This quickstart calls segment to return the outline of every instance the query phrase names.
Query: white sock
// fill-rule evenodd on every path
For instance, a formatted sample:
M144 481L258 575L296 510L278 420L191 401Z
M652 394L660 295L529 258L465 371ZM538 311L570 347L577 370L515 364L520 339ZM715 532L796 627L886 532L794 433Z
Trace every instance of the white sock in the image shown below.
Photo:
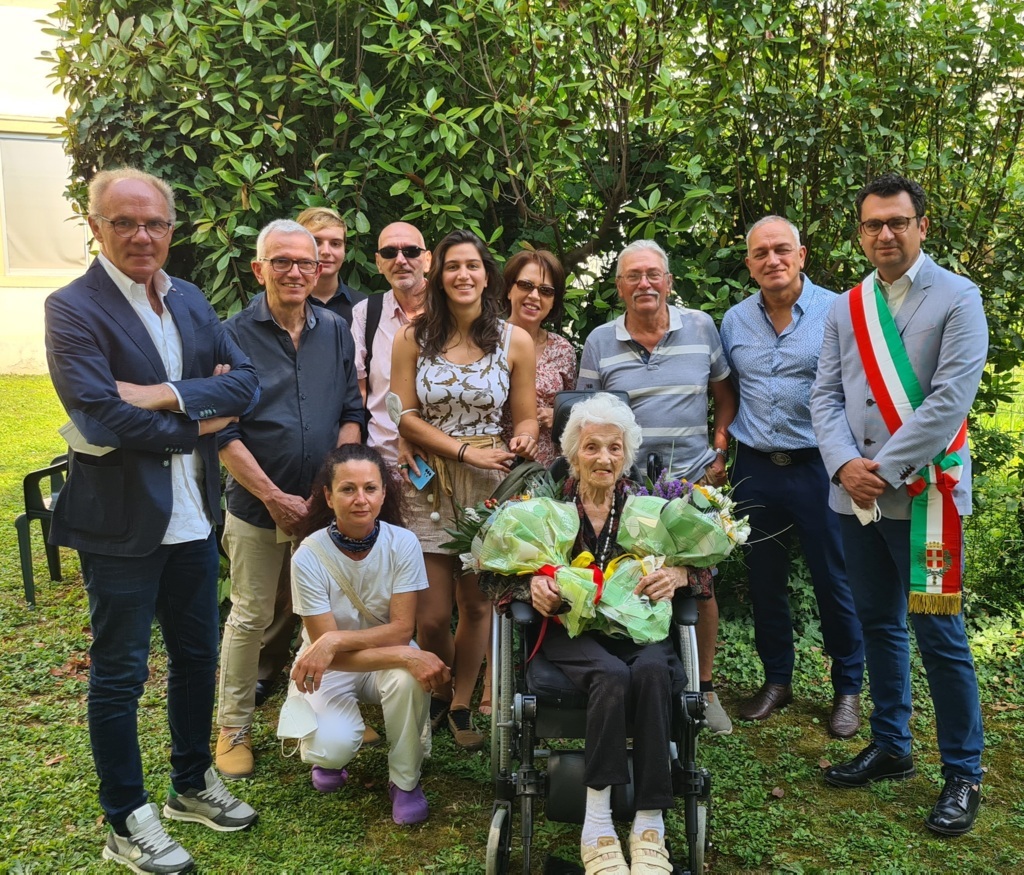
M638 810L635 817L632 828L632 833L638 836L642 836L643 832L647 830L655 830L658 834L659 840L664 841L664 823L663 812L660 808L653 810Z
M597 845L598 839L602 837L616 835L611 812L611 787L607 786L601 790L587 787L586 809L581 838L581 843L585 845Z

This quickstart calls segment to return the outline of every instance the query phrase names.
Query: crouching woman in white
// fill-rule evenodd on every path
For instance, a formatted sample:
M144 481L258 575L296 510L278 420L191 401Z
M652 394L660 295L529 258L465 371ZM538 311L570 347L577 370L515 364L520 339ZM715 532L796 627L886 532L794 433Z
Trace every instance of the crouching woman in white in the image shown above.
M450 681L449 670L439 658L412 645L417 592L428 585L421 549L415 536L401 526L401 486L374 449L350 443L328 453L312 493L306 538L292 559L293 608L303 621L302 644L291 674L290 696L305 694L316 715L317 729L300 741L301 760L312 764L312 785L321 792L339 791L348 777L345 768L361 746L365 724L359 709L359 702L381 704L389 749L390 794L394 821L402 825L424 821L429 811L420 780L431 690L443 690Z

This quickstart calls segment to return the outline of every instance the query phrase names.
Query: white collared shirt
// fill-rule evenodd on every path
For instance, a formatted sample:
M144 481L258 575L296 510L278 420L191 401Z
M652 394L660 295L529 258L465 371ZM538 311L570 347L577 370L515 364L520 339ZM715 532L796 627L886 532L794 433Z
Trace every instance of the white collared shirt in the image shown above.
M170 454L171 469L172 503L171 515L161 544L173 544L206 539L213 525L203 499L204 463L199 453ZM164 302L160 316L154 311L149 301L145 285L134 281L118 269L102 252L98 258L108 275L122 293L140 319L155 346L170 381L182 380L182 347L180 334L168 308ZM153 277L154 288L163 303L171 287L170 277L161 269ZM179 410L184 411L184 404L176 388L170 382L166 383L178 399Z
M906 296L922 265L925 257L922 249L914 264L899 278L891 284L884 281L876 270L876 275L891 314L895 318L904 301Z

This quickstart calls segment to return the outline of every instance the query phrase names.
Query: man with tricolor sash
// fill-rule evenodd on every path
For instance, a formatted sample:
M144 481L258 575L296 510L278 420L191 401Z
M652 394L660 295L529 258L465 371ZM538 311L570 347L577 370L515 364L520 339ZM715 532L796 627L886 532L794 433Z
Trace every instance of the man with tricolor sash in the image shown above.
M977 680L961 613L963 557L961 517L971 510L971 466L965 423L985 366L988 333L979 290L971 281L940 267L920 249L929 226L922 187L891 172L869 183L857 196L861 247L876 270L836 301L828 318L811 403L813 425L831 483L830 505L839 513L849 581L862 626L872 701L871 744L851 761L827 769L824 780L838 787L860 787L879 780L907 780L915 775L909 726L912 710L907 616L914 627L934 706L945 785L926 821L928 828L943 835L960 835L972 829L979 808L983 738Z

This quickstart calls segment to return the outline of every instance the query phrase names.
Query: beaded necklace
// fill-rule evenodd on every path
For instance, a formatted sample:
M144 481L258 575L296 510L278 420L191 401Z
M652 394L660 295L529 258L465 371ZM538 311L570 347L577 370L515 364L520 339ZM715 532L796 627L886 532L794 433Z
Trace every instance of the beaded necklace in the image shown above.
M376 520L372 531L363 539L353 539L346 536L338 530L336 520L332 520L328 527L328 533L333 543L340 549L354 553L364 552L372 549L380 533L380 521Z
M618 483L614 489L610 509L604 525L600 533L595 533L595 563L604 570L612 549L617 540L617 508L620 492L620 485ZM581 519L581 528L585 519L587 524L592 532L593 526L584 509L577 482L572 482L571 487L574 501Z

